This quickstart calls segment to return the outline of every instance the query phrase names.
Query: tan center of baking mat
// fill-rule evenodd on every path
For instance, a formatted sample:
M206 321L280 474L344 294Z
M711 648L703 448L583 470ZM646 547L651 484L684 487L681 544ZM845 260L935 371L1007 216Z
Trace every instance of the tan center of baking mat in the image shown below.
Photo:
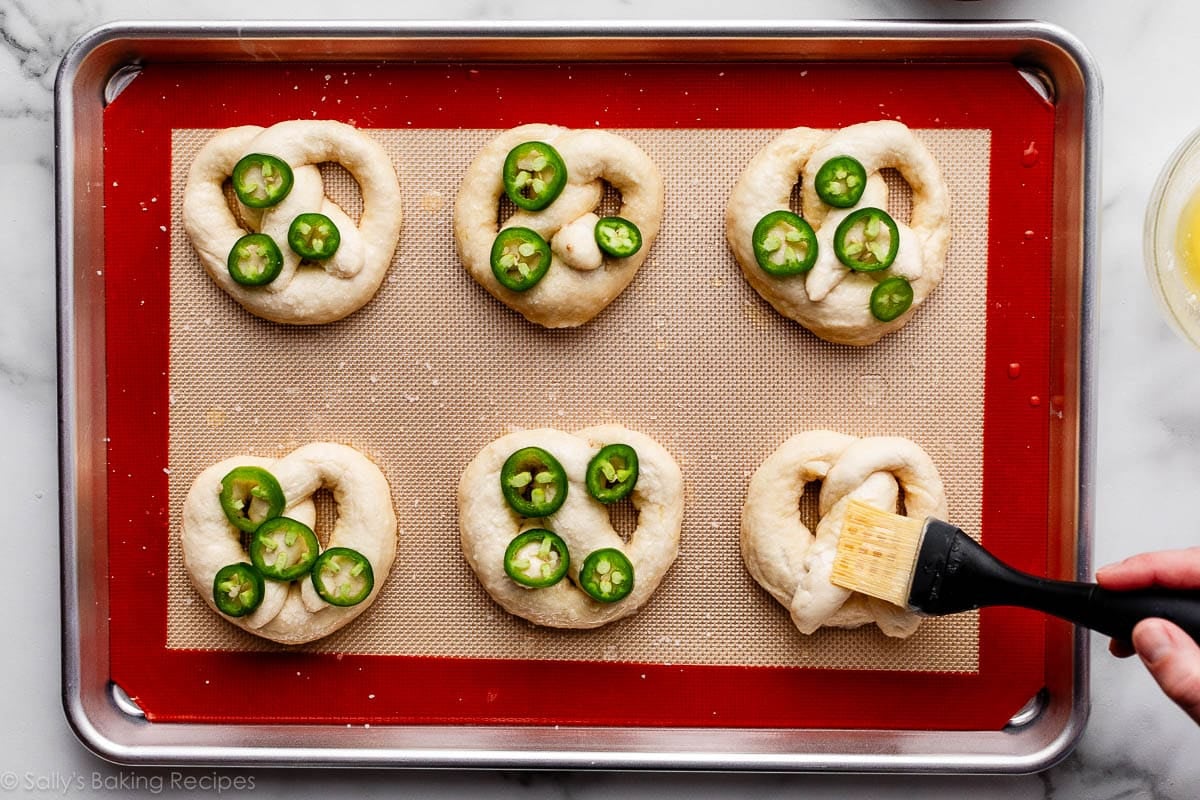
M179 206L189 162L211 132L181 129L173 135L170 387L170 497L175 537L182 500L197 472L236 453L278 456L312 440L333 440L359 448L380 464L390 483L401 529L397 561L376 603L353 624L307 649L356 653L532 659L616 660L674 664L799 665L844 668L973 671L978 668L978 624L974 615L927 621L909 641L888 640L874 627L801 636L783 609L747 575L740 558L737 532L745 489L753 469L789 435L812 428L911 437L932 455L947 485L951 518L968 530L978 530L982 461L982 410L990 134L976 129L920 133L942 165L953 197L954 234L944 282L905 329L866 349L829 345L774 312L743 280L724 240L725 201L746 162L777 132L766 130L638 130L624 131L656 160L666 180L666 212L661 233L637 279L603 314L581 329L550 331L528 323L477 286L457 261L451 231L453 200L464 168L494 132L475 130L374 130L401 173L405 227L390 275L372 302L345 321L313 328L283 326L252 317L208 279L181 228ZM650 434L673 452L686 477L687 501L680 556L648 606L631 618L594 631L568 632L535 627L504 612L484 593L460 554L455 497L459 472L481 447L513 426L570 429L614 421ZM247 650L281 648L222 622L199 598L185 574L176 537L170 547L168 647ZM343 174L327 187L334 199L355 189Z

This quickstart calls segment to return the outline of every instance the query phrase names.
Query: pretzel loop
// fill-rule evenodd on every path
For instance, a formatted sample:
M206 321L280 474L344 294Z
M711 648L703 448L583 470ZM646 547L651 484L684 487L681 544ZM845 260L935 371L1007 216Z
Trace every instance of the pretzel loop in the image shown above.
M794 624L802 633L811 634L822 626L849 628L875 623L887 636L906 637L915 632L921 619L899 607L834 586L829 579L849 499L856 499L886 511L896 512L902 491L905 515L918 519L946 516L946 501L940 477L930 457L915 442L899 437L869 437L860 439L820 429L797 434L782 444L757 470L750 483L742 519L741 540L743 559L751 575L789 610ZM819 520L815 536L800 518L799 504L807 483L822 481L819 497Z
M549 428L514 432L487 444L466 468L459 483L459 524L464 555L486 591L507 611L541 625L564 628L593 628L632 614L648 602L677 555L683 508L683 482L679 468L669 453L649 437L614 424L583 429L571 434ZM499 489L501 468L510 454L529 445L543 448L560 462L568 478L566 500L556 512L542 520L525 520L507 505ZM638 513L638 526L626 542L610 522L608 509L590 496L585 484L585 473L590 460L605 444L629 444L638 454L639 476L630 498ZM549 528L566 542L571 557L567 577L552 586L532 590L521 586L506 576L503 564L506 547L520 532L535 527ZM577 586L579 571L587 555L605 547L620 550L634 566L634 588L628 596L616 603L598 603Z
M199 152L191 165L182 205L183 225L211 279L251 313L280 323L318 324L343 318L364 305L375 294L391 262L399 238L401 215L400 187L388 154L373 138L344 123L327 120L291 120L268 127L245 126L219 131ZM237 220L227 202L222 187L243 155L262 153L277 157L291 167L295 181L289 194L275 206L255 210L238 203L241 217L251 231L266 234L277 244L284 262L279 276L264 287L243 286L232 279L226 263L232 248L247 231ZM342 236L338 250L318 267L301 266L301 257L288 246L288 229L298 215L316 211L332 219ZM357 182L362 193L363 211L358 225L326 195L317 165L328 162L341 164Z
M638 146L621 136L600 130L573 130L545 124L529 124L503 132L483 148L465 172L454 211L454 232L460 258L466 269L489 293L533 322L549 327L573 327L592 319L627 287L644 261L660 228L663 211L663 181L655 164ZM529 141L540 141L555 147L565 164L569 180L558 197L540 211L517 210L501 226L497 221L500 199L504 195L503 164L512 148ZM544 278L527 291L515 291L502 285L491 271L491 248L501 228L524 227L535 231L551 245L552 263ZM605 181L621 192L622 204L618 214L636 224L642 236L643 245L634 255L619 259L601 253L593 237Z
M224 565L251 561L237 528L228 520L220 502L222 478L237 466L262 466L278 480L287 503L282 515L313 527L317 513L311 496L320 488L330 488L337 506L337 520L324 549L343 546L358 551L370 562L376 583L364 601L352 606L333 606L323 601L308 578L288 582L266 580L263 603L246 617L224 617L231 623L261 637L285 644L299 644L322 638L350 622L372 604L390 570L396 552L396 520L387 481L377 466L355 449L335 443L311 443L277 460L241 455L226 459L201 472L193 483L184 502L180 540L185 567L197 591L218 614L212 595L213 578Z
M936 161L910 129L895 121L876 121L853 125L831 133L802 127L786 130L770 142L751 160L732 191L727 210L727 238L748 282L777 310L829 342L866 346L903 327L942 279L950 235L950 208L948 192ZM908 226L896 220L900 244L893 263L884 273L853 272L835 255L834 238L839 223L856 210L867 208L887 209L888 190L879 170L896 168L912 190L912 212ZM808 273L781 278L767 274L757 263L753 242L754 227L769 212L789 208L792 189L799 179L802 185L801 209L803 218L815 229L817 243L817 260ZM817 192L817 173L828 160L847 155L862 163L868 179L861 198L850 208L833 208L822 201ZM911 285L913 296L909 308L890 321L881 321L871 313L871 295L883 275L903 277Z

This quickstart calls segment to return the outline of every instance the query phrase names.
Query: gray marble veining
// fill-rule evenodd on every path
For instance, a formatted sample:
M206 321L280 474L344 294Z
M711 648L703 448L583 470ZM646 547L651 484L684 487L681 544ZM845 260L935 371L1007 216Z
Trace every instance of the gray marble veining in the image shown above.
M735 6L664 0L643 3L601 0L577 8L548 0L458 0L404 5L377 0L340 6L347 18L429 18L466 19L583 17L664 19L737 15L744 19L799 17L968 17L1046 18L1078 35L1098 59L1105 82L1101 301L1098 318L1100 385L1095 564L1102 564L1141 550L1188 546L1200 540L1197 488L1200 468L1200 354L1171 334L1156 309L1142 270L1142 216L1153 179L1175 146L1200 122L1200 107L1192 101L1191 83L1200 73L1200 50L1193 42L1200 6L1181 0L1153 4L996 2L779 2L743 0ZM98 23L120 19L319 18L333 8L315 0L264 0L250 8L232 0L168 3L133 0L1 1L0 15L0 169L0 223L12 242L0 264L0 438L7 448L0 470L8 501L7 546L19 559L7 589L11 604L1 623L10 652L0 668L8 683L2 707L0 770L24 781L54 774L77 776L86 786L76 795L123 796L115 780L131 772L99 761L74 742L59 707L57 622L51 597L57 584L55 408L52 91L56 64L72 41ZM255 779L255 793L265 797L332 796L385 793L419 797L606 798L808 797L935 798L1160 798L1191 800L1200 796L1200 729L1162 697L1136 661L1116 661L1098 640L1093 643L1093 715L1079 748L1064 764L1041 775L1000 778L843 776L437 773L232 771ZM162 794L172 796L169 770L149 770L164 781Z

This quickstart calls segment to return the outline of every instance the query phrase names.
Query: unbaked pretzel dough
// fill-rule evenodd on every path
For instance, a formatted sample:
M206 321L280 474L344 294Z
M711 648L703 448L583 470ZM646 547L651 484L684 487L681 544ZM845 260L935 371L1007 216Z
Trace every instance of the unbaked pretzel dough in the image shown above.
M487 592L507 611L538 624L561 628L593 628L633 614L648 601L677 556L683 512L683 481L679 468L669 453L650 437L617 425L603 425L568 433L548 428L513 432L487 444L462 472L458 494L461 539L464 556ZM500 490L500 471L509 454L532 445L550 452L562 465L568 478L567 496L560 510L542 520L521 518L506 502ZM627 542L612 528L607 507L590 497L584 482L588 462L603 446L624 442L638 452L639 476L630 498L638 513L638 526ZM553 531L568 544L570 563L567 577L547 588L527 589L508 578L503 565L506 547L522 531L540 526ZM581 565L588 554L602 548L618 548L628 557L634 567L634 588L628 596L615 603L598 603L576 586Z
M889 512L896 512L902 489L905 515L919 519L947 516L943 485L931 458L911 440L895 437L859 438L825 430L814 430L792 436L764 461L751 479L743 512L741 531L742 556L750 574L788 610L798 630L809 635L822 626L852 628L874 623L888 636L906 638L916 631L921 618L892 604L835 586L829 580L848 501L852 498ZM815 537L801 520L799 506L806 484L822 480L819 498L819 521Z
M336 321L358 310L374 296L386 273L398 244L401 222L401 194L396 172L385 149L371 137L347 124L329 120L291 120L268 127L244 126L219 131L200 151L191 165L182 205L183 224L209 276L249 312L276 322L306 325ZM226 260L235 243L246 233L229 208L222 186L242 156L260 152L280 158L292 168L295 181L290 193L276 206L254 210L239 204L242 217L253 230L272 236L284 258L281 275L265 286L243 286L231 278ZM299 214L317 211L331 218L341 233L341 244L334 256L320 266L301 266L301 259L287 244L288 227ZM317 165L326 162L340 163L356 180L362 193L363 211L358 226L333 201L326 197Z
M896 121L876 121L853 125L833 132L800 127L785 131L768 144L751 160L731 193L727 209L727 238L748 282L779 312L830 342L866 346L904 326L941 280L950 237L950 200L937 162L910 129ZM886 168L896 168L912 189L912 211L909 225L896 221L901 241L893 266L877 272L854 272L838 261L832 241L839 222L855 210L867 207L886 208L888 191L879 171ZM808 273L784 277L770 276L757 265L752 241L754 228L766 213L787 208L797 179L802 178L802 216L816 231L818 244L817 262ZM829 207L817 196L816 173L828 159L845 155L854 156L864 167L868 177L866 191L854 207L843 209ZM914 294L910 308L891 322L880 322L870 311L870 294L879 281L897 274L909 280Z
M185 567L197 591L211 608L231 623L251 633L283 644L299 644L319 639L346 625L370 606L388 576L396 552L396 520L388 483L377 466L354 448L334 443L311 443L277 460L251 456L235 456L207 468L195 479L185 499L182 513L181 546ZM347 547L358 551L370 561L375 583L366 600L349 607L332 606L320 598L308 577L290 582L266 580L263 603L250 615L234 618L219 612L212 597L214 576L223 566L251 560L241 541L241 534L228 520L220 504L221 481L234 467L254 465L268 470L279 482L287 502L283 515L313 527L316 515L312 494L320 488L331 489L337 505L337 521L325 547Z
M592 319L627 287L643 263L660 229L663 212L663 181L656 165L636 144L621 136L601 130L574 130L546 124L529 124L505 131L484 147L466 170L454 209L454 234L461 261L473 278L495 297L533 322L552 328L578 326ZM534 287L519 293L500 284L491 270L491 248L501 227L497 222L499 200L504 194L503 167L506 156L517 145L530 141L543 141L556 149L566 165L568 180L559 197L539 212L517 210L502 226L532 228L551 245L553 256L549 271ZM621 192L622 204L618 214L634 223L642 233L642 247L626 259L602 255L591 236L603 191L604 180Z

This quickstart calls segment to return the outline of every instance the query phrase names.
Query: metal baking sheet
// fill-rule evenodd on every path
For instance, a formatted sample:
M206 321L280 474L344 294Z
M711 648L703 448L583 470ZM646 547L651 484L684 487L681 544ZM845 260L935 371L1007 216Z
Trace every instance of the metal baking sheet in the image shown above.
M446 766L977 771L1028 771L1046 766L1067 753L1086 717L1086 637L1063 625L1047 625L1044 687L1003 731L949 731L731 727L466 724L399 724L380 726L214 724L210 722L150 722L112 681L108 615L108 451L106 429L104 267L95 254L104 252L102 118L104 106L139 67L156 63L511 61L577 64L616 61L885 64L894 62L1011 63L1053 101L1055 110L1053 280L1051 404L1055 417L1048 461L1050 474L1048 571L1061 578L1088 574L1092 283L1089 267L1094 261L1097 82L1088 57L1068 35L1044 25L902 25L734 26L470 26L422 25L400 29L377 26L113 26L84 36L64 59L58 83L60 328L63 510L64 699L69 720L86 744L110 759L133 763L281 763ZM865 38L876 45L865 59L861 43Z

